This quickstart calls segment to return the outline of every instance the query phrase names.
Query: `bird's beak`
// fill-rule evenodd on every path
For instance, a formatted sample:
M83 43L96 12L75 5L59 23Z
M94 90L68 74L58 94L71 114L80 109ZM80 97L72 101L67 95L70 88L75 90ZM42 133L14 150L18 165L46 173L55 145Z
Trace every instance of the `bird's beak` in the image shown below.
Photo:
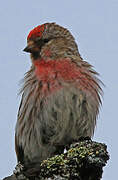
M27 46L22 50L29 53L32 53L33 45L29 45Z

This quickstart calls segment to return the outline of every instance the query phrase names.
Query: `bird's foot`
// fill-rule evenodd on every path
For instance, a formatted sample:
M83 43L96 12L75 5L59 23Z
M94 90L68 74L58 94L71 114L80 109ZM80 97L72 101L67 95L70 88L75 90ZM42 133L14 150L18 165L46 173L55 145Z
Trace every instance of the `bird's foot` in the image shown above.
M18 175L21 174L24 169L24 167L19 161L18 164L16 166L14 171L13 172L14 175Z
M83 137L82 136L78 139L78 143L80 141L87 141L85 140L91 141L91 138L89 136Z

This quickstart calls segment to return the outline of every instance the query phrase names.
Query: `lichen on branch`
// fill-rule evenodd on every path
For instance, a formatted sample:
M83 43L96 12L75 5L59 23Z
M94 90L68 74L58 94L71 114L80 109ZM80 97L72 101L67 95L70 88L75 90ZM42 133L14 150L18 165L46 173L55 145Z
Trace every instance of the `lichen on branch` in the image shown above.
M109 155L107 151L107 146L104 144L96 142L89 140L85 140L71 145L67 152L63 154L55 156L46 160L44 160L40 166L39 173L36 175L36 179L43 180L51 179L58 180L67 180L71 179L86 180L100 180L102 176L103 170L103 168L106 164L109 158ZM23 177L21 178L21 174L26 174L24 169L24 171L16 177L16 179L23 179ZM9 179L7 178L3 180L16 180L14 179ZM24 175L24 180L26 180L26 178Z

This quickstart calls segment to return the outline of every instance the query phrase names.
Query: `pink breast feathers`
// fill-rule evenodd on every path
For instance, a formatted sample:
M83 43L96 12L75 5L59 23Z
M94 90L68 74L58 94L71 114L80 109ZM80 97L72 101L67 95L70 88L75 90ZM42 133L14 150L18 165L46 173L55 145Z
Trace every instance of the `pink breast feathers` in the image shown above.
M90 71L84 67L83 66L79 66L75 63L73 62L69 59L63 59L61 60L46 60L48 61L40 60L38 62L38 60L34 62L35 67L35 71L37 78L41 83L42 81L42 90L49 93L48 91L52 92L51 93L62 88L62 86L60 82L64 82L71 83L75 84L75 86L82 90L91 92L94 96L97 96L96 92L97 84L95 80L90 73Z

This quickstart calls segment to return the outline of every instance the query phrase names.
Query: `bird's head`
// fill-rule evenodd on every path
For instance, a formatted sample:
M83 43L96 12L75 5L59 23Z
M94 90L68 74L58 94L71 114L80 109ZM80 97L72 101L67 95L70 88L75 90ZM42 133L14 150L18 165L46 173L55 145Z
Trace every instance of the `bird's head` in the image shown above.
M68 30L54 23L46 23L36 27L32 30L30 32L28 35L27 40L27 45L25 49L23 50L26 52L31 53L31 56L33 60L41 59L41 57L48 56L53 57L53 58L57 56L72 54L74 55L78 55L78 49L75 41L74 38ZM46 55L45 52L47 52L47 53ZM49 54L48 51L50 52Z

